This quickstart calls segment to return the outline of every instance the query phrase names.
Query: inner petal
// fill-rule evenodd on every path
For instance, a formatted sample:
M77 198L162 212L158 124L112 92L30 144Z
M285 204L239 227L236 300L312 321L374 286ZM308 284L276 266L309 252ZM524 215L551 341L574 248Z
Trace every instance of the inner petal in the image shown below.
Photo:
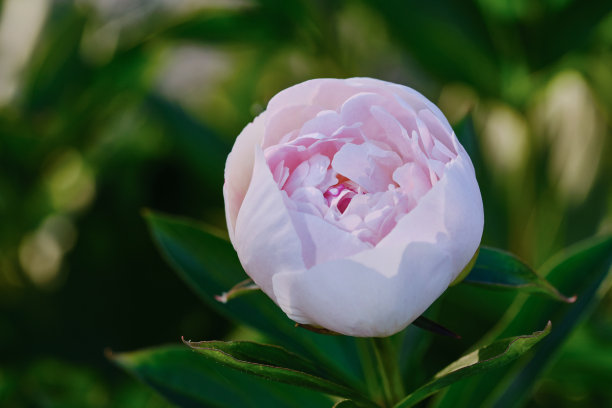
M355 182L368 192L386 191L389 185L394 183L392 177L393 171L403 163L397 153L385 150L371 143L367 142L359 145L349 143L342 146L332 161L332 168L338 173Z

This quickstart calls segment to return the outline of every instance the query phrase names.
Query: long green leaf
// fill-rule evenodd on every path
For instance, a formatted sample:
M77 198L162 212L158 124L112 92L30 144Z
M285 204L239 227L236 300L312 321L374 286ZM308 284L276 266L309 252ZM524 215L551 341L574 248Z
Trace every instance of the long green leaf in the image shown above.
M543 276L560 290L577 294L577 301L572 304L553 302L543 297L520 297L512 304L497 326L490 331L480 343L487 343L493 339L506 336L510 333L529 330L551 319L555 329L529 361L519 360L509 369L493 371L484 376L468 380L465 384L453 385L436 402L438 408L482 405L484 400L487 406L505 407L518 405L528 397L535 379L554 357L571 331L586 317L597 300L595 294L608 274L612 263L612 235L588 239L577 244L547 262L539 271L539 275ZM511 388L512 394L507 393Z
M547 335L549 334L551 326L549 322L544 330L529 335L513 337L500 340L463 356L435 375L434 379L410 394L396 405L395 408L403 408L412 406L440 390L454 383L464 379L484 372L491 369L505 365L521 356Z
M359 408L359 405L353 401L349 400L343 400L334 404L333 408Z
M587 316L597 301L597 293L604 280L609 276L612 265L612 236L592 239L577 246L569 253L556 258L543 267L545 273L558 279L560 284L567 286L571 281L575 283L572 287L581 288L578 299L574 305L560 310L556 313L555 324L556 330L543 343L541 348L511 381L508 385L494 392L496 407L515 407L521 404L528 396L538 376L547 366L576 326ZM527 301L524 308L538 307ZM590 271L587 276L582 275L582 271Z
M183 280L212 308L237 323L246 325L262 332L275 342L281 344L291 350L333 366L354 381L360 382L360 368L354 339L344 336L323 336L296 327L270 299L259 291L241 296L225 304L219 302L214 298L230 289L247 277L244 272L233 248L222 232L185 220L165 216L148 211L145 215L153 236L161 251Z
M275 381L298 386L333 395L354 399L364 403L369 403L368 399L363 395L309 361L278 346L261 344L252 342L242 342L205 341L201 342L186 342L192 349L226 366L251 374ZM372 402L370 405L375 406Z
M109 358L123 368L153 388L170 401L181 407L200 407L204 406L221 407L252 407L273 406L297 408L304 406L325 407L330 406L330 399L324 395L281 384L272 384L264 380L218 365L214 361L198 355L185 347L169 346L133 352L115 354L109 353Z
M571 297L567 297L563 295L553 286L529 267L529 266L512 254L498 249L483 247L480 250L474 266L463 282L473 284L506 289L514 289L529 292L542 293L551 296L556 299L569 303L575 302L575 296Z

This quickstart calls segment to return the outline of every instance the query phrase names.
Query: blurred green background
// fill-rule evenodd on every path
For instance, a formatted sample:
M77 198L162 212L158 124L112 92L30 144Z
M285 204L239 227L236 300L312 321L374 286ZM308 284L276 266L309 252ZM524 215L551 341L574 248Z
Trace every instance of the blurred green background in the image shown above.
M485 244L511 250L536 268L563 247L612 227L612 4L608 1L544 0L397 1L169 0L0 0L0 407L167 406L164 400L105 360L104 349L122 351L180 341L180 336L193 339L230 338L237 329L204 306L168 267L155 248L140 213L145 208L192 217L224 228L222 189L224 160L237 134L277 92L297 82L316 77L370 76L412 86L440 106L460 134L474 161L485 204ZM612 406L612 294L604 289L599 305L572 335L536 387L528 406ZM448 301L473 302L439 318L468 339L476 339L502 315L512 295L474 294L474 289L452 289ZM444 366L468 346L469 342L451 347L437 347L431 367Z

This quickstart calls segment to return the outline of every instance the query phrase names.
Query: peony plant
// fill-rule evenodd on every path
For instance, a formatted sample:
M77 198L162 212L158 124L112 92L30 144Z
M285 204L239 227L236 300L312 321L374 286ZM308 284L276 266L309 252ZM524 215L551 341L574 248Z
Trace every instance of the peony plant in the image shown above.
M528 396L535 378L589 308L611 265L612 236L588 239L548 262L538 273L509 252L480 246L484 221L482 201L472 162L442 112L424 96L405 86L368 78L314 79L284 90L271 100L266 110L240 133L227 160L223 190L229 237L213 228L151 212L145 214L154 238L167 260L208 305L239 325L248 326L258 341L186 341L184 345L108 355L111 359L146 382L178 406L253 407L411 407L435 395L433 404L457 406L514 406ZM459 338L455 333L422 315L449 286L458 282L499 290L510 290L520 294L501 321L463 355L416 388L408 379L412 372L423 368L418 360L401 357L417 351L409 346L414 336L439 335ZM580 295L566 298L561 291ZM560 291L542 276L559 285ZM462 321L453 324L461 330Z

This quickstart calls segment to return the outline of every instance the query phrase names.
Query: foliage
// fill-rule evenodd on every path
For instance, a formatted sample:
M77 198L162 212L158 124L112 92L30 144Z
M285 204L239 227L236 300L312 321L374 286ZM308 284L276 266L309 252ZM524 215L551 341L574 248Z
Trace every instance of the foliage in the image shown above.
M0 219L0 347L5 357L0 373L0 406L104 406L165 405L104 360L102 349L128 350L180 340L180 335L197 339L256 340L277 344L320 364L352 384L367 384L358 355L363 347L346 338L322 336L295 327L260 293L247 293L221 305L213 299L245 278L222 236L223 223L221 190L224 160L236 135L279 89L312 77L372 76L410 85L440 105L472 157L483 194L486 224L483 244L515 253L565 296L578 295L575 304L561 303L548 296L462 284L452 287L427 313L427 317L461 334L462 341L436 336L412 326L394 340L400 352L405 391L415 391L475 343L482 347L498 339L536 332L552 321L551 333L524 357L482 375L460 381L421 405L526 404L532 406L609 405L610 343L612 328L606 241L612 215L610 119L612 115L612 9L607 1L548 0L507 2L478 0L464 2L370 1L321 2L266 0L220 2L189 7L165 1L98 2L93 0L39 1L16 14L20 0L0 0ZM199 219L211 228L150 213L145 217L162 252L198 296L188 291L158 256L137 213L144 207ZM328 397L277 383L279 405L291 396L316 399L323 406L334 405ZM254 389L269 383L214 365L218 382L239 376ZM544 263L562 249L599 233L601 241L587 241L570 254ZM207 248L216 248L215 258L191 250L190 236ZM208 359L185 350L181 355L194 357L193 364L209 367ZM538 278L528 284L535 292L551 288ZM23 339L38 339L35 350ZM222 282L211 279L225 273Z

